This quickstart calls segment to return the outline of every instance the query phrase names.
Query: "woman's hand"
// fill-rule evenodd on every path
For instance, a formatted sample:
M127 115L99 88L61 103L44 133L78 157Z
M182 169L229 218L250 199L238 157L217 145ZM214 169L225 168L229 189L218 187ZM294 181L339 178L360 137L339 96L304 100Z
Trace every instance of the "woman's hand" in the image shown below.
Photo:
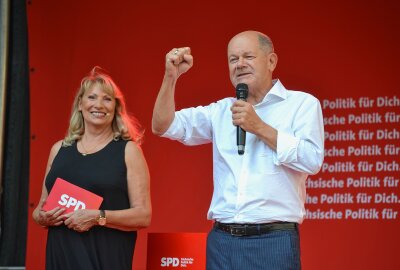
M65 208L57 207L49 211L44 211L42 208L45 201L41 201L38 207L39 209L38 213L35 219L36 222L40 225L44 227L53 226L58 226L62 224L63 224L63 214L65 210Z
M87 231L92 227L97 224L96 217L97 219L98 213L100 211L96 210L80 209L67 214L63 215L64 219L64 224L69 228L74 230L78 232L83 232Z

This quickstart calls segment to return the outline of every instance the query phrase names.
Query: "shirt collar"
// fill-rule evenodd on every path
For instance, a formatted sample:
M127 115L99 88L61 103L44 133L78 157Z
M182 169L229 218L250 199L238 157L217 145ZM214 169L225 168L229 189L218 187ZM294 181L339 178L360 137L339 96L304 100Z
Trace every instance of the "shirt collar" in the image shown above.
M286 89L280 81L279 79L274 79L272 82L273 86L272 87L268 92L261 102L258 104L256 105L262 105L260 104L268 103L273 101L277 101L284 100L287 98L287 91Z

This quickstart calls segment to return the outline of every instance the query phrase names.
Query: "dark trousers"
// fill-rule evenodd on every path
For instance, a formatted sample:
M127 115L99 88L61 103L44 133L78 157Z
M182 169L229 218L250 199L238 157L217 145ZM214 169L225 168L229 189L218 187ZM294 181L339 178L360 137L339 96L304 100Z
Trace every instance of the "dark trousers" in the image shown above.
M298 229L294 230L280 231L275 231L261 235L249 236L233 236L214 227L208 234L207 242L206 265L207 270L301 270L300 251L300 242Z

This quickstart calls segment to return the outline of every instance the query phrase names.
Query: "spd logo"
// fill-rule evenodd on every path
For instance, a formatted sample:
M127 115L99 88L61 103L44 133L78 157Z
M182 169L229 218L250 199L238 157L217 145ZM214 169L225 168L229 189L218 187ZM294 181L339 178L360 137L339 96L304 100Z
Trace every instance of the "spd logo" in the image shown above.
M67 207L65 208L75 207L74 210L83 209L87 208L86 207L85 203L74 198L66 194L62 194L60 200L57 202L61 205Z
M173 257L162 257L161 260L161 267L178 267L180 262L179 258Z

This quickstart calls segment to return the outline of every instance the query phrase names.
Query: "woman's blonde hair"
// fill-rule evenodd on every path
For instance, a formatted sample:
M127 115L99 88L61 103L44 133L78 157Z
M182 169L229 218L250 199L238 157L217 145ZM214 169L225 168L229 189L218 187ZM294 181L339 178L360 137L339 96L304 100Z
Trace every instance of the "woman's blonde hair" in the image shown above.
M116 102L114 118L112 122L112 128L114 135L114 140L122 139L125 140L131 140L140 145L143 137L143 132L136 118L129 116L126 109L125 100L121 91L117 85L114 82L111 77L104 72L104 70L97 66L92 69L88 75L82 79L80 87L76 95L72 106L72 110L70 119L70 123L67 134L63 141L63 146L69 146L80 139L81 139L85 131L84 119L80 110L79 109L79 104L86 91L96 85L98 86L109 95L114 98Z

